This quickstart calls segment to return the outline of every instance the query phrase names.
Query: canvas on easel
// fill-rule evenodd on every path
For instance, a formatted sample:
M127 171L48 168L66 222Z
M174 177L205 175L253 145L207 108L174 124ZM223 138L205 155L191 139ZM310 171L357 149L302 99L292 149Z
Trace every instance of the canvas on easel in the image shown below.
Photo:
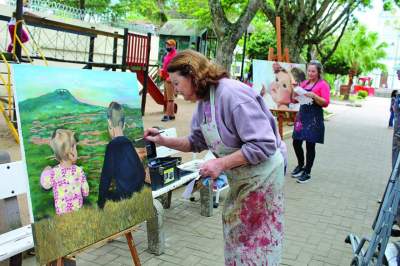
M43 264L85 248L151 218L153 214L153 204L151 190L144 185L146 151L143 142L133 141L143 136L143 124L141 116L140 99L136 75L131 73L101 71L22 65L15 65L13 71L21 141L29 179L29 186L34 219L33 230L37 259Z
M276 33L277 52L275 55L273 46L269 48L268 61L264 60L253 60L253 88L258 93L262 95L269 109L277 119L280 136L284 138L283 126L284 122L294 122L300 106L299 102L303 100L308 100L307 97L302 97L298 98L298 89L300 89L299 85L306 79L306 68L305 64L290 63L289 48L284 48L284 52L282 55L281 28L280 16L277 16L275 21Z
M262 93L269 109L276 109L285 110L294 109L297 107L292 103L294 102L293 95L294 89L296 85L305 80L305 75L306 69L305 64L288 63L263 60L253 60L253 87L258 93Z

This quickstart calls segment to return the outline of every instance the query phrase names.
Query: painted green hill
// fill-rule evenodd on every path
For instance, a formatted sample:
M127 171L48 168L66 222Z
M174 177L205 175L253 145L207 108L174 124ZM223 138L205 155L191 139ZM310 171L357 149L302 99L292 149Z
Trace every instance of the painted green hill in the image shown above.
M80 102L67 90L63 89L57 89L50 93L40 96L36 98L30 99L25 100L19 103L19 110L23 119L29 120L38 119L45 119L55 113L64 115L67 114L88 113L93 112L97 112L105 109L104 107L96 106Z

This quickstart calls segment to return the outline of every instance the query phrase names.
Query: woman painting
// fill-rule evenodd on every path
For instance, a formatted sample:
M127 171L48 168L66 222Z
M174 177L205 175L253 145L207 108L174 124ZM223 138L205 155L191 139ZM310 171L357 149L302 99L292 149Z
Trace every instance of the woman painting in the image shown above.
M273 117L264 102L261 96L250 90L248 86L238 81L229 79L226 71L210 61L200 53L190 50L186 50L177 54L169 64L167 69L172 83L177 91L188 101L197 102L197 106L193 115L190 135L186 137L174 138L159 135L157 129L152 128L145 131L144 136L149 141L185 152L199 152L209 149L214 153L217 159L209 160L200 167L200 176L216 179L223 171L227 174L230 187L230 191L226 199L223 211L223 230L225 246L225 265L279 265L281 256L283 229L283 195L284 169L286 154L286 148L280 137Z

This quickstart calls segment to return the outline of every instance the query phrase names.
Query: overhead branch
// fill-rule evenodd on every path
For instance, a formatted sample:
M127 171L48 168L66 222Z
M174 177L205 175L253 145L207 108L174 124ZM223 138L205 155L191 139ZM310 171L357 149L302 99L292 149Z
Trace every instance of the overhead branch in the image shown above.
M323 36L330 32L332 29L333 28L339 24L340 20L342 20L341 24L342 22L343 24L343 17L352 13L354 10L359 4L359 3L355 5L354 6L350 4L339 14L337 18L332 21L330 25L326 26L324 30L322 31L321 32L322 37Z
M266 3L266 1L261 1L261 10L267 18L273 25L275 27L276 27L275 22L276 13L275 10L270 4Z
M347 27L349 21L350 19L351 13L350 11L347 15L347 18L343 26L340 34L335 42L334 46L333 47L328 53L328 54L323 57L322 58L322 63L326 62L333 54L336 50L340 42L340 41L344 35L344 33Z
M327 38L329 35L333 35L336 31L340 29L342 26L347 20L350 16L351 15L346 16L342 18L340 22L339 22L332 28L328 31L323 33L316 34L315 38L314 36L316 42L320 42Z
M329 5L331 1L327 0L324 0L321 4L320 8L313 13L311 14L313 14L309 20L310 23L313 24L317 24L318 20L322 17Z
M213 23L216 29L216 34L219 35L223 35L225 31L227 25L231 25L231 24L228 19L227 19L220 0L209 0L209 4L211 12L211 14L213 18Z
M261 3L265 0L250 0L248 4L244 9L237 21L232 26L243 30L247 29L248 26L261 6ZM237 31L241 33L241 30Z
M323 27L322 25L326 24L328 21L330 22L332 18L335 13L332 9L337 9L338 7L339 6L335 5L336 1L332 1L332 2L324 17L322 19L318 20L317 27Z

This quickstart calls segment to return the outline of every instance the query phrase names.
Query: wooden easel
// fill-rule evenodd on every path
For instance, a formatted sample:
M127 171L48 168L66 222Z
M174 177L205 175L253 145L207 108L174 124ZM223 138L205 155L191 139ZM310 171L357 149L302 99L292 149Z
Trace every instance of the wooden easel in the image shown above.
M278 15L276 18L276 31L277 49L277 53L275 56L274 52L274 48L272 47L269 48L268 59L269 61L273 61L290 63L289 50L288 48L284 48L284 53L282 56L282 52L281 33L281 23L280 18Z
M133 240L132 232L136 231L137 230L137 226L134 226L104 239L94 244L74 252L65 257L59 258L55 261L46 264L46 266L50 266L54 265L55 262L57 266L64 266L64 261L67 260L74 260L74 257L80 253L81 253L93 247L94 246L102 246L109 242L110 241L118 238L123 235L126 237L129 249L130 250L132 259L135 266L141 266L141 264L135 244Z
M275 56L274 52L274 48L272 47L269 48L268 56L268 60L271 61L290 63L289 50L288 48L284 48L284 54L282 55L281 31L281 23L280 18L278 15L276 18L276 31L277 49L277 53ZM278 127L280 135L283 139L283 126L284 122L292 122L294 123L296 117L297 111L293 110L288 110L270 109L271 112L277 117L278 123Z

